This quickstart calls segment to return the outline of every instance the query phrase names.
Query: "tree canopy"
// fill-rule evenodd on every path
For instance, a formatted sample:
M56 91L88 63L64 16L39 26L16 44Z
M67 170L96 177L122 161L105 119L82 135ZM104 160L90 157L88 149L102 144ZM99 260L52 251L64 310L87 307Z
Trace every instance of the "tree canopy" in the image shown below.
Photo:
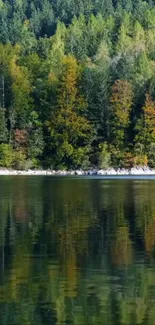
M104 160L110 166L132 166L136 164L155 166L155 126L154 122L155 92L155 1L110 0L77 0L32 0L0 0L0 166L6 166L7 158L9 167L19 166L21 168L40 167L51 168L84 168L104 165Z

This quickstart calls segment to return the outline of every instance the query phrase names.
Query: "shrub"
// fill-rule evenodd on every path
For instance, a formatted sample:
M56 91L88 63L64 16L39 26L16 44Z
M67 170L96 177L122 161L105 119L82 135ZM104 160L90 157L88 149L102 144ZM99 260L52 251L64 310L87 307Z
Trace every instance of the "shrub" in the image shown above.
M40 162L38 159L34 158L30 159L27 159L24 164L24 168L25 170L32 169L36 169L34 168L41 169Z
M111 162L113 167L116 168L120 168L124 167L124 152L119 150L117 147L111 146L110 145L111 158Z
M11 146L12 145L6 144L0 144L0 166L9 168L10 167L12 166L13 161L14 157L13 150Z
M133 167L134 163L134 160L133 153L129 152L125 152L124 155L124 168L128 168L126 169L130 168L129 169Z
M108 146L106 142L99 145L100 152L99 155L99 164L98 162L99 168L104 169L106 169L110 167L111 161L111 155L109 151L108 150Z
M148 155L149 165L150 167L154 168L155 166L155 143L151 143L149 147Z
M140 155L136 155L133 159L134 166L147 166L148 164L148 158L146 154L138 154Z
M85 169L89 168L90 163L89 160L89 146L85 147L81 147L74 149L71 160L73 162L70 164L72 168L80 168Z
M21 150L14 150L13 165L14 168L17 169L25 169L25 165L26 157L25 153Z
M145 149L144 144L140 143L136 143L135 148L134 146L134 150L133 165L136 166L147 166L148 164L148 157L146 153L145 154Z

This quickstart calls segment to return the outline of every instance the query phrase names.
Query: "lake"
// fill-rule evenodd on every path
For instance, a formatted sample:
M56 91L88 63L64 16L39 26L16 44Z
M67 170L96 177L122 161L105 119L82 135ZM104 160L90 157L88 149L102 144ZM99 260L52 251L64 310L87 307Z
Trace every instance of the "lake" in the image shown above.
M0 317L0 325L10 325L14 324L25 325L98 325L136 324L155 325L155 179L130 179L82 178L61 177L23 176L5 176L0 178Z

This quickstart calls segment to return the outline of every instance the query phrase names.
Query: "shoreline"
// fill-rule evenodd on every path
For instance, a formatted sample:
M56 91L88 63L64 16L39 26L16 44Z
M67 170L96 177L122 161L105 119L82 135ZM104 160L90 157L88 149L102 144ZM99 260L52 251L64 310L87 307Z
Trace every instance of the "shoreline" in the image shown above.
M110 168L108 169L91 169L86 171L82 170L76 170L66 171L56 170L58 171L52 170L31 170L33 169L25 170L14 170L5 168L1 168L0 171L0 176L14 176L18 175L25 176L72 176L139 176L148 176L150 175L155 176L155 169L153 169L143 166L145 167L136 167L129 169L123 169L125 168L119 169Z

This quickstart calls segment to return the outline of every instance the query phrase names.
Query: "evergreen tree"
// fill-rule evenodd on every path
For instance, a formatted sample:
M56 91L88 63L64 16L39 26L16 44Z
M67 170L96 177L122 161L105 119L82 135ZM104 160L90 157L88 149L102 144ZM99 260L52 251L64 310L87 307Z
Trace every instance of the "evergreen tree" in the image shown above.
M5 114L5 110L4 108L0 108L0 143L6 143L8 139L8 132L7 127Z

